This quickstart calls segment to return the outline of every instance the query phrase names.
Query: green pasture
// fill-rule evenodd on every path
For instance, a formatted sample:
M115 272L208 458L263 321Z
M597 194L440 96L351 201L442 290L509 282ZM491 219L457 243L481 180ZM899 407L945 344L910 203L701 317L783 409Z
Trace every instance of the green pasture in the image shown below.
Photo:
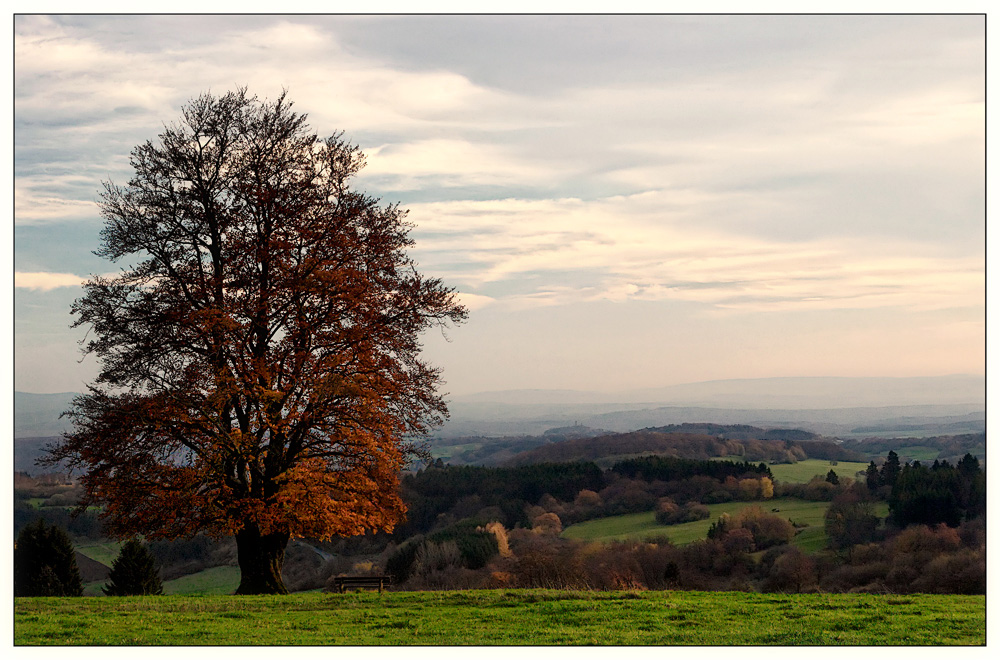
M735 502L707 505L711 515L704 520L668 526L657 524L653 511L590 520L567 527L562 533L563 537L596 541L639 539L665 536L676 545L683 545L706 537L709 528L723 512L734 515L747 506L759 506L766 511L790 520L802 528L793 543L809 553L825 546L824 515L830 503L809 501L793 498L777 498L757 502ZM883 518L888 515L888 507L883 501L875 504L876 514Z
M163 582L164 593L170 595L207 594L217 594L221 595L233 593L239 584L240 578L239 568L235 566L220 566L211 568L175 579ZM80 554L110 567L119 554L121 543L108 541L82 544L75 547ZM103 594L101 588L106 585L106 580L84 584L84 596L99 596Z
M840 477L849 477L857 480L857 473L864 472L868 468L868 463L846 461L834 461L819 459L807 459L793 463L787 463L768 465L776 481L787 483L808 483L815 475L825 477L831 469ZM738 456L714 457L712 460L727 460L740 462L744 459Z
M86 543L75 546L75 549L81 554L100 563L110 567L120 552L121 543L113 541Z
M771 472L776 480L786 483L807 483L817 475L825 477L831 469L840 477L858 478L856 473L865 472L869 463L842 461L832 462L828 460L812 459L807 459L796 463L770 465Z
M110 598L17 598L14 602L14 645L51 645L161 645L613 645L981 645L985 643L985 597L940 595L803 594L791 595L732 592L610 592L539 590L495 590L479 591L409 592L330 594L312 593L287 596L177 596Z
M901 447L895 450L901 462L914 461L914 460L924 462L924 461L933 462L939 455L939 449L932 447L915 445L917 446L913 446Z
M238 566L217 566L189 575L163 582L164 594L169 595L183 595L200 594L223 595L232 594L240 584L240 570Z
M238 586L240 581L240 569L236 566L220 566L203 570L193 574L167 581L162 582L165 595L225 595L232 594ZM84 583L84 596L103 596L102 588L107 585L107 580Z

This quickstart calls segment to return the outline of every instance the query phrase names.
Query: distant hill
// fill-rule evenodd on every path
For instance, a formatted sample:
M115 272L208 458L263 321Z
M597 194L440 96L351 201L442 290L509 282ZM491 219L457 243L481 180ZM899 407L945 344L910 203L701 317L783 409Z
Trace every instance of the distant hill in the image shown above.
M791 409L714 408L690 406L644 406L640 404L547 404L525 405L480 403L472 404L455 402L450 405L451 419L434 434L441 437L540 435L550 428L567 426L575 422L591 427L617 431L624 431L686 423L747 424L760 427L801 429L829 437L866 437L870 435L901 435L905 427L915 435L941 435L985 431L985 404L922 405L882 407Z
M43 455L45 446L52 444L59 440L61 436L49 436L47 437L17 437L14 441L14 463L13 467L15 471L35 475L47 472L59 472L51 468L40 468L34 462Z
M796 431L780 434L788 437L768 437L771 431L745 426L685 425L692 431L700 428L700 432L687 432L668 429L647 429L626 433L616 433L593 437L578 437L545 444L514 455L506 463L513 466L537 463L587 461L610 463L635 456L653 454L682 458L705 459L721 456L740 456L752 461L774 461L801 460L808 457L838 460L862 460L865 456L845 449L832 442L818 438L808 432Z
M485 403L509 405L640 404L658 404L662 406L691 406L721 408L814 409L959 404L974 404L985 406L985 376L954 375L937 377L882 378L816 377L798 377L718 380L612 392L534 389L485 392L452 397L453 402L464 405Z
M62 413L69 409L72 399L77 394L72 392L48 394L27 393L14 391L14 438L56 436L70 429L69 419L59 417Z

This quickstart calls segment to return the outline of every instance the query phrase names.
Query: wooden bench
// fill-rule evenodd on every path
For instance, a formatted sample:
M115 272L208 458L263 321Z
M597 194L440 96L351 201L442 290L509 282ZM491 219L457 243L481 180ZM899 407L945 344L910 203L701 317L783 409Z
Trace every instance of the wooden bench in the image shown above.
M378 589L379 593L382 593L385 587L391 585L393 577L385 575L369 575L367 576L338 576L333 578L333 587L341 593L345 593L349 589L356 589L360 588L371 589Z

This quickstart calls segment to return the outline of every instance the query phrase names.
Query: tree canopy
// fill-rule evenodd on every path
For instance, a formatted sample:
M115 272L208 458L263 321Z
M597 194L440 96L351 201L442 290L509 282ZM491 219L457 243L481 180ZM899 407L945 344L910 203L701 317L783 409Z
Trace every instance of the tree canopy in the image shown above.
M403 209L349 188L366 161L361 151L336 134L320 139L283 94L275 101L261 101L241 89L221 96L201 95L183 109L181 120L132 151L133 178L124 186L106 182L100 207L105 223L99 255L116 262L130 259L115 276L93 276L72 308L76 326L90 328L83 350L101 360L100 375L68 413L74 429L50 450L49 462L66 461L81 472L86 504L102 504L108 530L119 537L176 538L201 532L236 536L242 575L239 593L284 592L279 570L289 537L325 538L393 527L406 508L398 495L398 473L416 448L415 441L448 414L439 393L440 372L419 358L422 331L461 321L467 316L453 289L420 274L407 252L413 243Z

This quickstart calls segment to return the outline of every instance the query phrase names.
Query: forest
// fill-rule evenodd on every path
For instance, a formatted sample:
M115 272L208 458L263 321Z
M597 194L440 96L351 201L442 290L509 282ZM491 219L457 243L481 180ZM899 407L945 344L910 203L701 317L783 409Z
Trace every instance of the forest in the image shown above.
M502 466L450 465L438 458L405 473L399 491L408 509L406 519L392 531L321 542L305 539L288 547L284 577L291 590L323 589L335 575L385 573L393 577L396 589L446 589L520 587L715 590L799 592L985 593L985 468L969 451L957 460L908 461L887 445L913 452L914 443L946 453L983 442L980 437L882 440L842 443L787 434L777 438L737 428L740 439L723 437L733 429L701 427L720 434L686 433L676 428L561 440L529 449ZM40 516L67 530L77 543L104 538L96 510L69 513L78 489L71 481L20 475L15 484L15 534ZM146 544L164 581L235 562L234 543L199 535L187 540L153 541ZM606 542L568 537L563 531L574 524L652 511L661 532L647 537ZM824 510L821 548L800 542L801 524L780 514L779 504L798 501L813 502ZM710 521L707 535L691 543L673 543L669 529L710 517L710 506L740 505ZM806 481L781 481L772 470L793 462L822 460L829 469ZM867 469L851 473L840 468L839 460L870 458ZM89 578L100 579L101 565L83 558ZM534 462L553 456L571 460Z

